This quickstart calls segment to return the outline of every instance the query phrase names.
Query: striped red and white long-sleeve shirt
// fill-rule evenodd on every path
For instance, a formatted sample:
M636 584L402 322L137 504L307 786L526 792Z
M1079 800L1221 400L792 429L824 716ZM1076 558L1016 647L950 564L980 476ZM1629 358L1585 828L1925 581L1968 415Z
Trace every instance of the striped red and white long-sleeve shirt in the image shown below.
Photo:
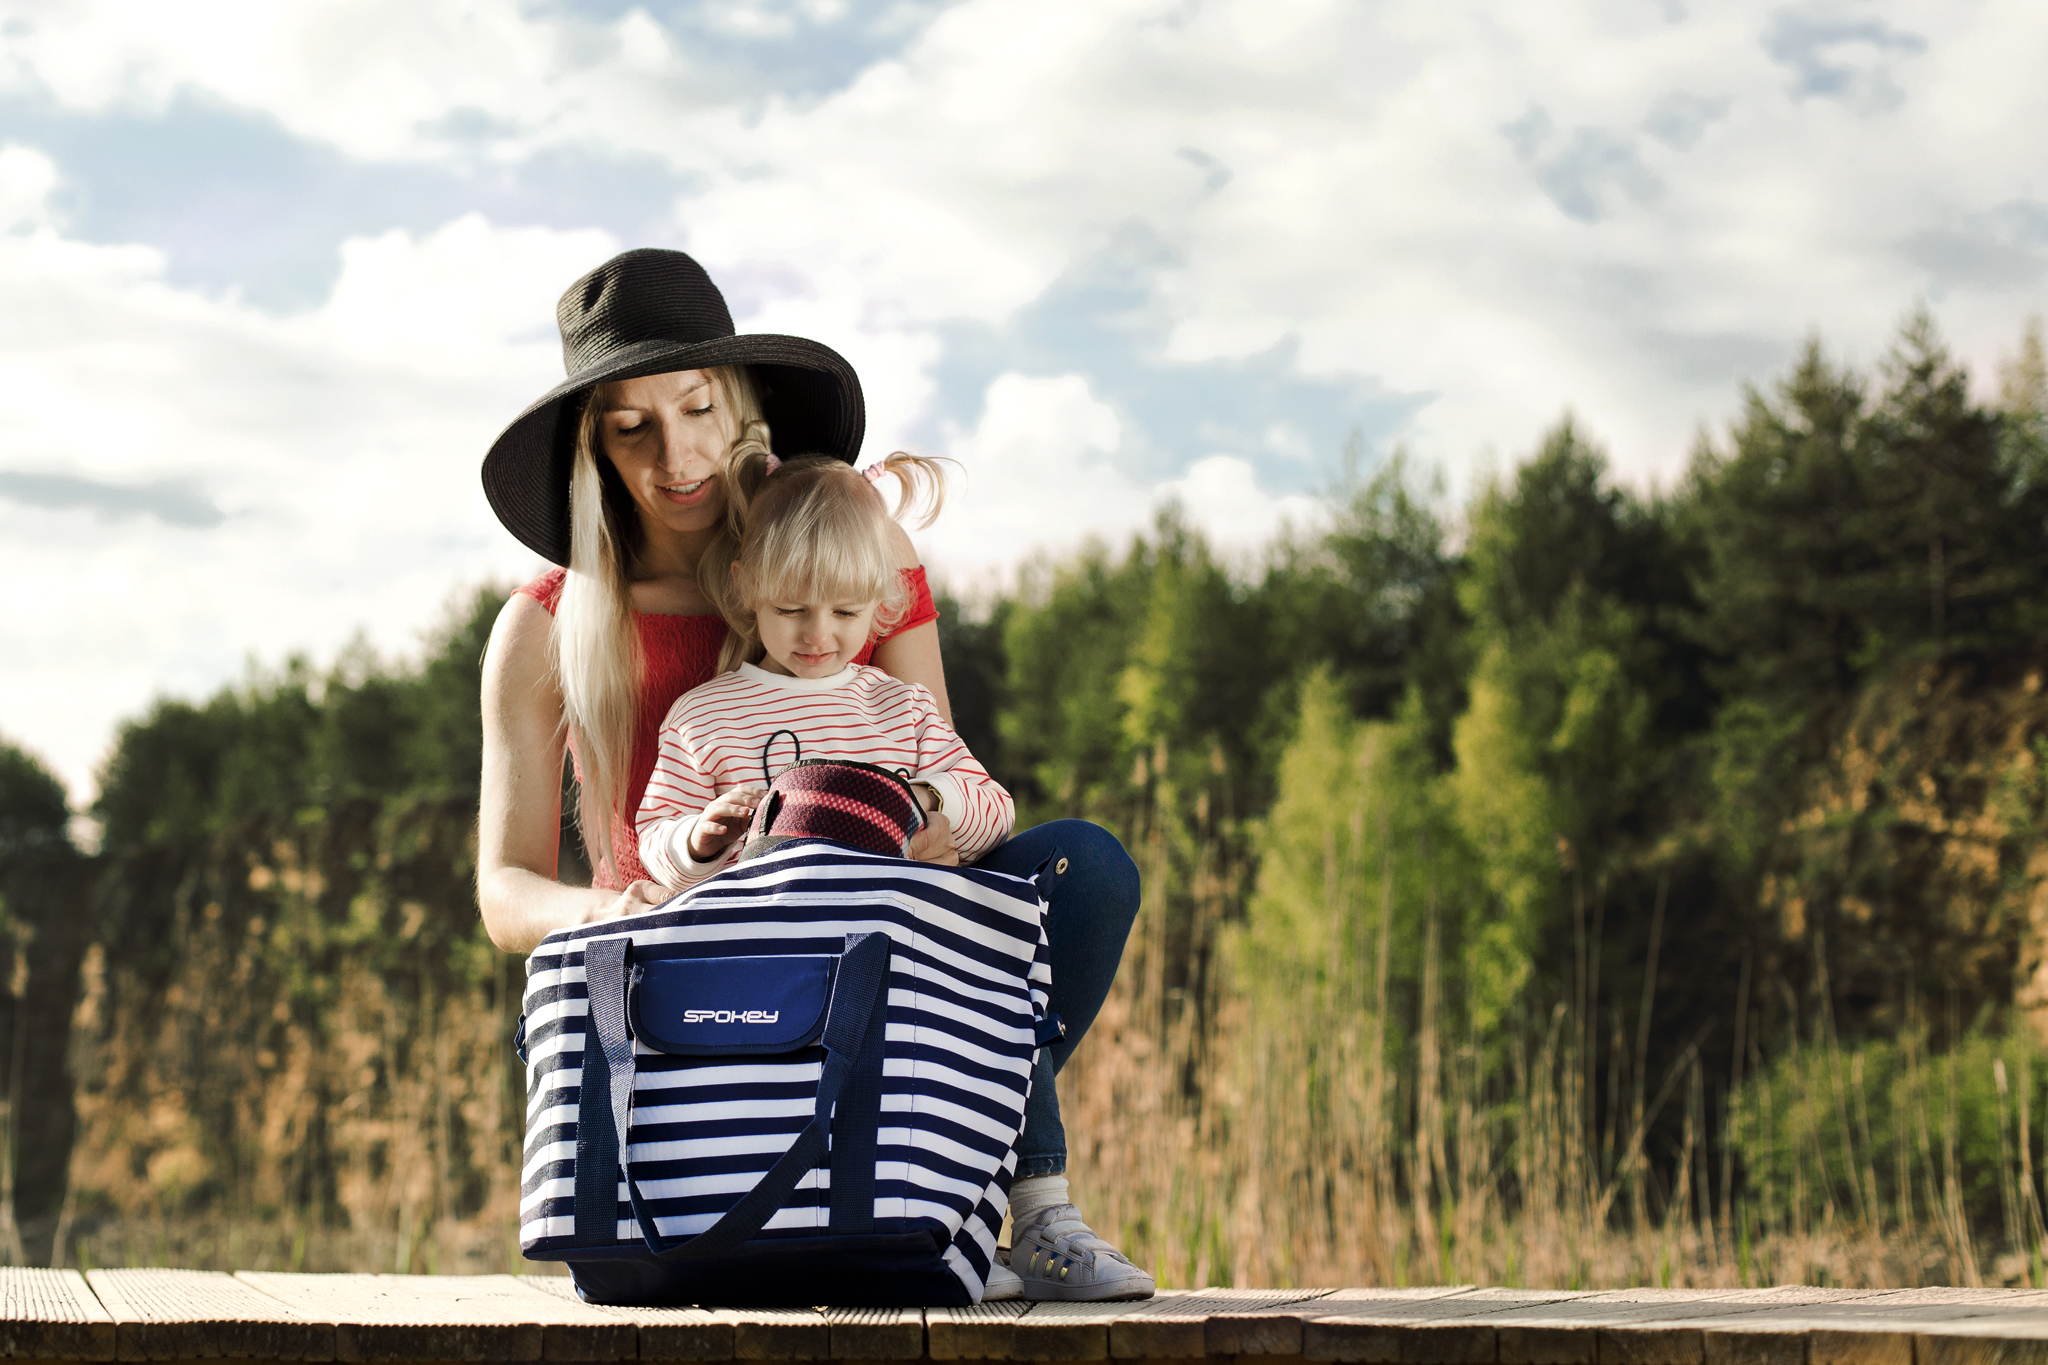
M827 679L783 677L747 663L686 693L674 703L660 732L657 756L636 819L640 856L653 879L672 889L688 888L726 866L740 849L737 840L707 864L691 859L687 841L700 813L718 796L740 786L765 785L763 746L779 731L791 731L801 744L801 758L856 760L907 773L914 782L929 784L940 795L961 862L971 862L1007 838L1015 821L1012 797L986 771L939 712L928 689L857 664ZM798 756L785 735L769 757L778 771Z

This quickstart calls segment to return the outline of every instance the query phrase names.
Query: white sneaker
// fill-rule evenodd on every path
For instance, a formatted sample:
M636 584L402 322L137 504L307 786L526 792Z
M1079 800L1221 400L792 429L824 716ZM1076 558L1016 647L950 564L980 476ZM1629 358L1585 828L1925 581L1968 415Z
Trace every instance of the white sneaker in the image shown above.
M1022 1280L1023 1297L1030 1300L1096 1301L1152 1298L1156 1290L1155 1280L1089 1227L1073 1204L1061 1204L1040 1211L1025 1224L1012 1229L1011 1268Z
M1024 1287L1022 1278L999 1258L992 1263L986 1280L981 1302L1014 1300L1022 1297Z

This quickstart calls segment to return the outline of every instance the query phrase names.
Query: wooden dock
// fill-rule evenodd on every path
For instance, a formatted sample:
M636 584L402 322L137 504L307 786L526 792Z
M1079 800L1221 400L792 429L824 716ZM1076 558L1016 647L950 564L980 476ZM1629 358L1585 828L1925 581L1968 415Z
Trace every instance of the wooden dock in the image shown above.
M561 1277L236 1274L172 1270L73 1271L0 1267L0 1357L14 1360L328 1362L1124 1361L1257 1365L1339 1362L1361 1365L2048 1365L2048 1292L1956 1289L1834 1290L1799 1287L1735 1291L1623 1290L1584 1292L1460 1288L1301 1290L1214 1289L1163 1293L1149 1302L1120 1304L997 1304L965 1309L637 1310L585 1306Z

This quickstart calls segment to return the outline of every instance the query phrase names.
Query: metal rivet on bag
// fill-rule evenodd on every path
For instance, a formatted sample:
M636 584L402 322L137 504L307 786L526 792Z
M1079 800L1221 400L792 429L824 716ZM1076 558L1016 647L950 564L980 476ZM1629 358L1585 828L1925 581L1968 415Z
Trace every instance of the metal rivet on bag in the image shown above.
M1063 857L1058 860L1054 870L1056 875L1063 875L1067 872L1069 865L1069 860Z

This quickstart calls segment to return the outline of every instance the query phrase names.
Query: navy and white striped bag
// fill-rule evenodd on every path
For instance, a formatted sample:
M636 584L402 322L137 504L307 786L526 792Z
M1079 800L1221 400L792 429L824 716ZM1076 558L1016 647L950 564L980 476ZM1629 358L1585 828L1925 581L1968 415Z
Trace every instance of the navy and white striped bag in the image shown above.
M1031 880L880 855L803 837L742 862L645 915L551 933L529 958L522 1031L529 1086L520 1237L527 1257L567 1261L586 1300L626 1304L959 1305L979 1301L1004 1216L1036 1047L1059 1033L1047 1009L1050 975L1044 901L1056 873L1048 866Z

